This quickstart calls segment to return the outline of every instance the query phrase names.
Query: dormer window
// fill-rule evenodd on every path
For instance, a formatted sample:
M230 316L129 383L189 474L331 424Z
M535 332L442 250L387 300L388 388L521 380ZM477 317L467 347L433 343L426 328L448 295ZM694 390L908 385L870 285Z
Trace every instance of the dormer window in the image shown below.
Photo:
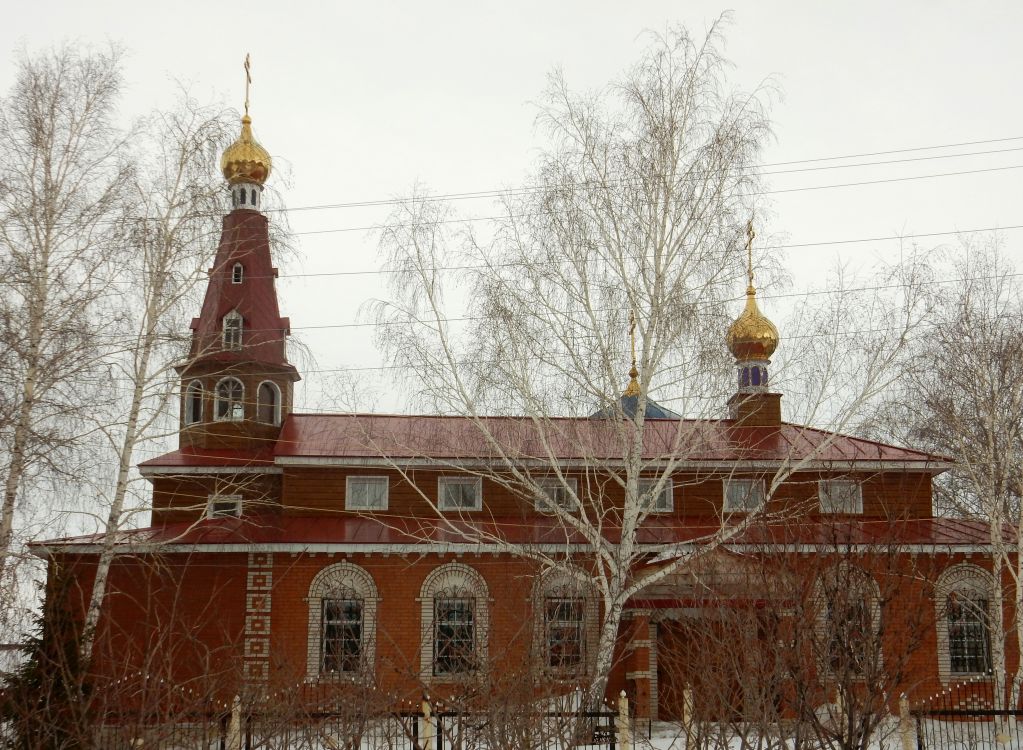
M224 421L240 421L244 419L244 386L237 378L225 378L218 382L216 389L216 419Z
M243 282L244 272L244 266L240 263L235 263L232 269L232 284L240 284Z
M185 398L184 415L184 420L186 425L194 424L202 421L203 397L203 387L201 382L197 380L192 382L188 385Z
M240 350L242 346L243 320L241 315L234 310L223 317L223 345L225 350Z
M863 510L862 488L858 482L847 480L820 480L819 488L820 511L824 513L845 514L861 514Z

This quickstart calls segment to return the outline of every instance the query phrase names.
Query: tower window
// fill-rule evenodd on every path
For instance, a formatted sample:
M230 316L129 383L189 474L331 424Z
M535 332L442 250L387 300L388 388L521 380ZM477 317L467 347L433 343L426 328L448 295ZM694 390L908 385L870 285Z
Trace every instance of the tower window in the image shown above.
M232 269L232 284L241 284L243 280L244 270L242 263L235 263Z
M216 385L216 420L239 421L244 419L244 405L243 401L244 391L242 383L235 378L225 378Z
M186 392L184 414L184 420L186 425L202 422L203 393L203 387L201 382L197 380L189 384Z
M246 191L243 187L240 191L240 201L242 205L244 205L246 201L247 193Z
M237 350L242 348L242 341L243 321L242 316L235 311L226 314L223 320L223 344L225 349L230 350Z
M257 420L264 423L277 425L280 421L280 395L278 387L273 382L265 381L259 385L257 393Z

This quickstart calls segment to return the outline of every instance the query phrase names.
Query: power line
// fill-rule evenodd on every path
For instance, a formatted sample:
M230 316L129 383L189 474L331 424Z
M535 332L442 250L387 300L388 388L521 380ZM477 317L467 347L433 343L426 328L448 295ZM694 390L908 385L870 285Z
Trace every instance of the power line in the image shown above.
M753 191L748 194L756 196L867 186L930 179L970 175L1012 170L1023 168L1023 164L1016 165L903 177L791 188ZM525 218L524 214L510 214L508 215L484 216L434 220L411 223L394 223L293 232L293 236L303 236L368 231L415 226L421 227L491 221L520 218Z
M764 172L764 176L848 168L866 167L950 158L960 158L1020 151L1023 147L1012 147L957 154L946 154L871 162L812 167ZM928 146L855 155L823 157L765 164L744 168L739 171L751 173L763 168L884 155L1011 141L1023 140L1023 136L1009 138L959 143L940 146ZM496 188L474 191L455 192L426 196L419 200L425 202L448 202L508 196L526 195L548 189L553 186L532 187L523 186L515 188L501 189ZM408 201L400 198L382 198L323 204L319 204L267 210L266 213L327 210L398 205ZM586 187L590 182L558 183L552 187Z
M824 240L800 243L766 245L758 249L764 251L874 242L908 239L913 239L950 236L993 231L1006 231L1023 229L1023 224L942 231L832 240ZM396 272L389 269L375 269L373 270L340 271L287 274L281 274L275 277L279 279L392 274ZM502 263L504 264L484 265L435 266L422 268L425 271L458 271L513 267L521 265L516 263Z

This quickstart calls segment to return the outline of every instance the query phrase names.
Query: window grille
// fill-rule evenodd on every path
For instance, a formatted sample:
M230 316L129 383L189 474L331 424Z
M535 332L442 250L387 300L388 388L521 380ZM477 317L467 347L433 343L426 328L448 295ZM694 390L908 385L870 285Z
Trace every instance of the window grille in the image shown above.
M472 671L475 665L475 599L470 597L444 598L437 597L434 601L434 651L433 666L435 675L463 674Z
M583 663L585 608L584 598L547 597L544 609L548 668L561 670L575 670L581 667Z
M322 599L322 622L321 626L322 640L320 673L338 673L356 672L360 671L362 660L363 610L363 601L357 598L345 598L341 599Z
M950 672L960 674L990 674L992 670L987 600L977 593L968 591L953 591L946 599L946 619Z

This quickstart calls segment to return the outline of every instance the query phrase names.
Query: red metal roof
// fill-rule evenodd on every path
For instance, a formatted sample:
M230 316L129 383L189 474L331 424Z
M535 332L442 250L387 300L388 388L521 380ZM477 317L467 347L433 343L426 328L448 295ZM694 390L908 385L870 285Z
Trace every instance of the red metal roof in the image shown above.
M201 449L193 447L186 447L140 463L138 467L199 467L270 466L274 464L273 448L269 447L259 451L218 449Z
M289 414L274 448L258 451L240 451L181 449L147 461L140 467L181 467L267 465L278 459L308 459L383 458L399 460L486 460L504 457L515 460L612 460L627 454L628 421L581 418L553 418L539 424L523 417L489 417L474 421L469 418L422 415L328 414ZM737 427L731 420L647 420L644 425L644 460L672 457L694 462L763 461L797 461L807 459L820 463L877 462L911 464L941 472L949 466L950 458L788 423L775 427Z
M351 415L296 415L287 418L274 453L279 458L314 457L369 457L451 459L497 458L499 449L513 459L563 460L592 458L611 459L625 455L631 438L628 421L579 418L554 418L539 424L525 417L484 417L477 421L464 417L355 414ZM644 459L678 456L691 461L794 460L809 458L825 462L865 461L947 463L948 459L921 452L792 424L775 427L737 427L731 420L647 420L644 425Z
M511 544L578 544L582 542L553 519L492 518L468 525L437 518L418 519L329 516L321 517L250 516L177 523L121 532L122 547L159 544L232 546L253 544L326 545L468 544L474 538L499 538ZM754 525L729 539L729 544L770 546L787 545L838 547L849 545L931 545L943 547L989 545L990 541L989 524L975 520L940 518L898 520L833 518ZM697 543L711 538L723 528L705 518L654 519L640 530L638 539L641 544ZM102 533L37 542L34 547L86 547L102 542ZM614 541L621 529L606 528L605 537ZM1012 539L1011 529L1005 531L1006 542ZM459 524L469 535L459 533Z

